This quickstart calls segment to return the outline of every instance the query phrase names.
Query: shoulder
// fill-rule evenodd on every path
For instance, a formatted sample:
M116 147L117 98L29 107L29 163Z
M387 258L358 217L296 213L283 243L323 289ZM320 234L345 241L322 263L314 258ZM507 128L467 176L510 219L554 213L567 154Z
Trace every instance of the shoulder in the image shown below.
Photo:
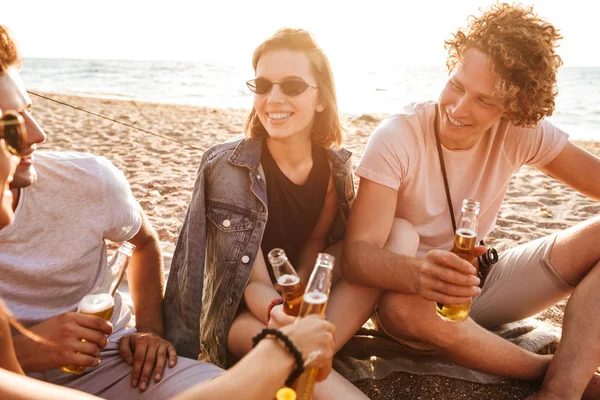
M105 177L107 172L114 174L118 170L109 160L104 157L94 155L89 153L73 152L40 151L35 154L35 165L37 170L44 175L48 174L79 177L80 178L84 176L87 178L96 177L100 178Z
M390 116L383 120L375 129L368 142L374 142L375 145L379 143L388 147L398 148L413 147L423 142L423 138L433 124L435 105L432 101L425 103L413 103L406 106L398 113Z
M206 150L203 156L207 161L211 161L217 159L224 158L228 158L235 150L240 144L249 141L247 138L241 137L237 137L232 139L212 146Z

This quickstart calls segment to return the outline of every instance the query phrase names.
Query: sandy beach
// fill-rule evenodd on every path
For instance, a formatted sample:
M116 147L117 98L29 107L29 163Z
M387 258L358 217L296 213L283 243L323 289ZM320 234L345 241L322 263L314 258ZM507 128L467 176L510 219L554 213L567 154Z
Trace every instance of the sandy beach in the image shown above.
M34 115L49 136L47 142L39 146L39 150L84 151L107 157L122 170L130 183L134 194L148 215L162 242L175 243L190 197L202 151L212 145L240 135L248 110L238 111L56 95L48 96L171 138L196 147L192 149L37 97L32 95ZM591 201L562 184L536 170L525 167L514 176L498 218L497 226L487 242L500 251L568 227L600 214L600 202ZM499 385L482 385L459 380L434 376L419 376L403 373L395 373L380 381L362 381L357 384L371 399L521 399L535 391L538 384L509 381ZM357 164L370 134L384 116L364 115L356 118L346 117L347 132L344 144L353 154L353 163ZM536 317L552 324L561 325L565 301ZM578 144L596 155L600 155L600 143L585 142Z

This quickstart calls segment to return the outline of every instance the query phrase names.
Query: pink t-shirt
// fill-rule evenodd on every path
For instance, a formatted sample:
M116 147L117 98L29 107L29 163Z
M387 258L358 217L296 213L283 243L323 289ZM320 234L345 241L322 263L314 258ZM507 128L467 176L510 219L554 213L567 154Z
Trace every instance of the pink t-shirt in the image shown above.
M356 172L358 176L391 188L398 191L396 217L406 219L415 227L420 236L420 244L417 256L422 257L431 249L451 249L453 241L453 233L434 134L435 102L409 104L402 113L387 117L375 130L369 140ZM467 198L479 201L481 205L479 224L478 240L484 238L492 231L512 174L523 165L542 167L554 159L564 148L568 141L568 135L544 119L537 128L520 128L502 120L492 127L475 146L466 150L449 150L442 145L444 159L456 221L460 218L462 201Z

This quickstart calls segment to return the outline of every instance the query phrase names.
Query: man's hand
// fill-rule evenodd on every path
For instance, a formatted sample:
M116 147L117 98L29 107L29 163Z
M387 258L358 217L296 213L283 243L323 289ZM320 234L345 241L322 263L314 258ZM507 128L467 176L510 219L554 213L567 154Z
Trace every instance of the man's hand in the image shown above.
M96 316L72 312L67 312L52 318L30 328L31 332L43 339L40 343L21 335L14 337L14 343L17 356L25 372L45 371L67 365L96 366L100 363L100 351L108 344L107 335L112 334L112 324Z
M286 325L293 323L297 318L289 315L284 312L283 305L277 305L272 308L268 325L268 327L274 329L278 329Z
M131 383L133 387L139 387L142 392L147 389L152 371L154 368L154 382L161 381L163 374L166 360L169 359L169 367L175 367L177 360L177 355L174 346L168 341L164 339L151 330L142 329L132 335L125 336L121 338L119 348L121 357L133 367Z
M480 294L481 290L478 286L480 280L475 276L476 268L473 264L448 251L432 250L427 255L419 271L418 288L419 293L427 300L447 304L461 304L470 301L473 296ZM482 246L476 246L475 251L475 256L479 256L487 250ZM475 258L474 263L477 262Z

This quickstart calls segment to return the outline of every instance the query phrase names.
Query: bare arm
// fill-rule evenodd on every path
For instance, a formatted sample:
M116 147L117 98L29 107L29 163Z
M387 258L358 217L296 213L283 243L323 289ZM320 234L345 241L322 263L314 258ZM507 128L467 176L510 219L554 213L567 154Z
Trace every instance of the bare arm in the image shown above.
M318 254L324 250L328 234L337 214L339 207L339 200L336 193L332 175L330 175L328 186L324 203L317 224L311 233L300 251L298 258L298 265L295 267L303 283L307 284Z
M389 236L395 216L398 191L365 179L361 178L359 189L350 214L342 258L342 271L346 280L352 283L409 294L419 294L428 300L452 304L461 304L480 292L478 287L479 279L474 276L475 270L474 266L452 253L440 250L431 250L424 259L391 253L383 248Z
M264 339L255 348L224 374L208 382L196 386L177 396L175 400L198 399L239 399L258 400L274 398L277 390L283 386L286 379L294 369L295 365L294 359L282 344L273 339ZM293 324L288 325L279 329L287 335L301 353L304 358L315 351L319 351L319 357L309 366L320 368L317 380L321 381L330 373L333 354L335 328L332 324L321 319L317 316L309 316Z
M121 357L133 366L131 378L132 386L139 387L141 391L145 391L149 383L153 371L153 381L161 381L166 359L171 367L175 366L177 359L175 348L170 342L164 339L162 307L164 291L163 262L158 238L146 215L142 211L142 226L136 235L129 241L136 246L128 268L128 279L136 316L136 334L125 336L120 340L119 348Z
M99 398L86 393L67 388L41 381L25 376L20 375L13 372L4 370L0 368L0 398L7 400L29 400L33 399L46 400L76 400L99 399Z
M383 249L391 230L395 215L398 191L363 178L361 178L356 198L351 211L346 234L342 259L342 271L345 279L352 283L384 289L393 290L404 293L418 293L418 272L422 261L412 257L397 255Z
M569 142L559 155L546 165L539 169L544 173L569 186L588 197L595 200L600 200L600 158L590 153L574 144Z
M274 288L268 273L263 254L259 247L257 254L251 273L250 281L244 292L244 299L248 308L257 319L266 325L267 323L267 312L270 302L274 299L281 297L278 292Z
M10 326L8 316L5 312L3 303L0 299L0 368L4 369L23 375L24 373L18 361L13 345L12 335Z
M163 262L158 238L146 215L142 211L142 226L136 235L129 241L136 246L127 271L128 279L136 317L136 326L138 330L151 330L159 336L163 337L163 326L162 307L164 288Z

